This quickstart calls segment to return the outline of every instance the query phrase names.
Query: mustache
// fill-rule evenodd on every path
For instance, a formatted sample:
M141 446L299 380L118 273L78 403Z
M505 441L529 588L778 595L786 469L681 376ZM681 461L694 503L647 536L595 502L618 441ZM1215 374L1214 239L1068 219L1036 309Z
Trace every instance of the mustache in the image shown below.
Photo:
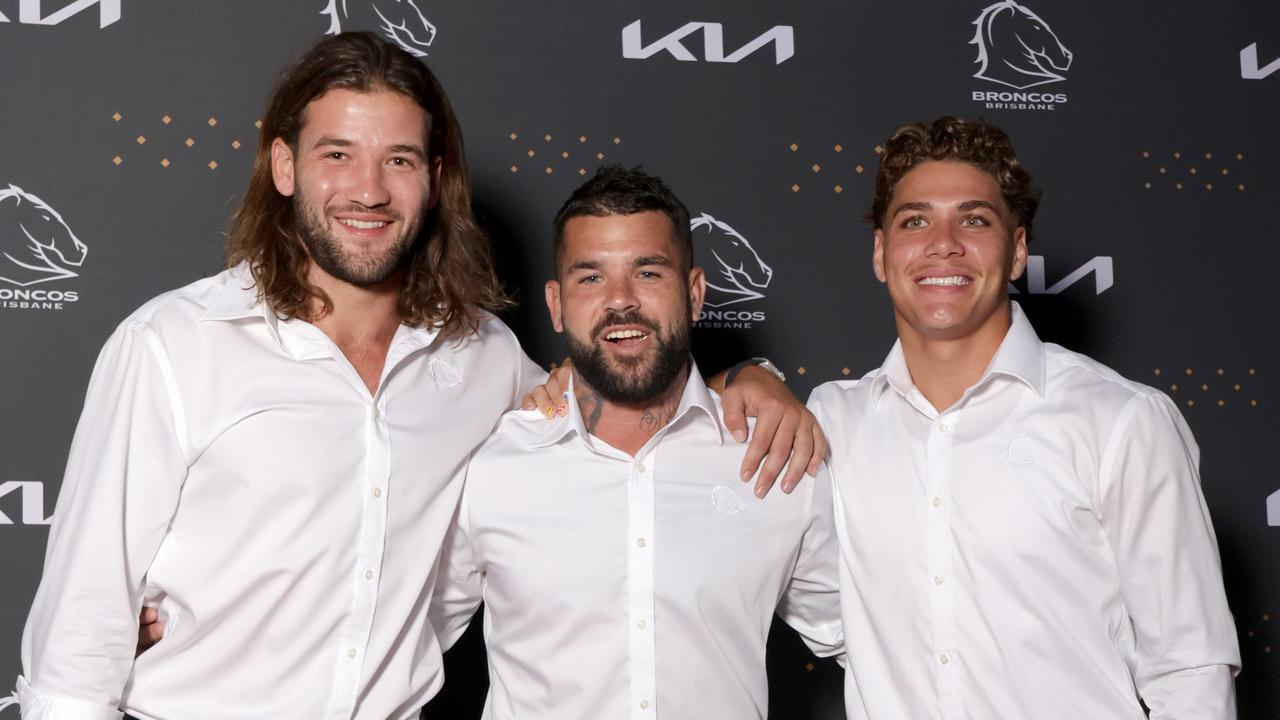
M597 337L610 327L630 325L637 325L647 328L657 335L660 331L660 326L655 322L645 317L635 310L616 312L606 310L606 316L593 327L591 337Z
M368 214L373 214L385 216L397 222L403 221L403 215L389 207L381 207L373 208L355 203L351 203L338 207L330 207L326 209L326 213L331 216L343 213Z

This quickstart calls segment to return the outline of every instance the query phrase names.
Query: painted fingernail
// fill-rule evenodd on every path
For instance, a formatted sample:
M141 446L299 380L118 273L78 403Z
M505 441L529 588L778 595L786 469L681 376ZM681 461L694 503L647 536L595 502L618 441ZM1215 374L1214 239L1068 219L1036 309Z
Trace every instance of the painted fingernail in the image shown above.
M552 417L555 412L555 408L551 405L547 405L542 411L544 415L548 418Z
M567 403L563 402L557 406L557 413L561 416L567 415L568 409Z

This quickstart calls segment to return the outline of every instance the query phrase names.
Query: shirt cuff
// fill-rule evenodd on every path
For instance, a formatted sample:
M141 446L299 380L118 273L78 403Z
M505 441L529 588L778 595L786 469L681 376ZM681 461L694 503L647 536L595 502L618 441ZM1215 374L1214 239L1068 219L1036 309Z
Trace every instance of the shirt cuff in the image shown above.
M23 677L19 675L16 685L16 695L20 705L22 720L121 720L123 713L117 709L72 698L41 694Z

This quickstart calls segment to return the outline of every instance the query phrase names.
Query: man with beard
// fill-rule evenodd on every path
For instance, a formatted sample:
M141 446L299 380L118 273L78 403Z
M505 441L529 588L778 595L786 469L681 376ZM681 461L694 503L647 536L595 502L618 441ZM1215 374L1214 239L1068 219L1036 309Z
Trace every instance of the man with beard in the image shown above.
M119 718L121 709L149 719L254 718L411 718L442 683L439 645L424 612L434 586L437 553L456 507L466 460L498 421L543 374L526 359L512 333L488 313L506 305L485 238L473 219L460 133L444 90L422 63L367 34L343 34L319 42L280 77L265 112L250 187L230 226L228 270L152 300L126 319L106 343L95 368L58 500L42 580L25 629L18 693L26 719ZM145 601L168 623L164 640L134 662L139 611Z
M874 275L888 288L900 337L881 367L858 380L829 382L815 390L809 402L833 440L830 470L835 488L844 626L850 638L845 694L849 720L1132 719L1173 720L1227 720L1235 717L1233 675L1240 663L1233 620L1226 602L1215 536L1199 483L1198 449L1186 423L1165 394L1126 379L1090 358L1039 340L1024 312L1009 299L1008 284L1022 273L1039 194L1003 131L983 123L943 117L930 124L905 124L884 144L872 207Z
M569 197L554 221L556 278L545 285L552 325L566 336L573 365L569 414L549 425L533 412L510 412L470 462L465 490L445 553L431 619L446 647L459 637L482 599L490 675L485 720L621 720L625 718L764 718L767 712L766 639L775 610L819 654L832 655L841 648L830 490L823 476L802 486L797 498L776 494L757 501L738 486L739 451L725 442L721 402L701 381L689 354L689 326L699 315L706 285L702 270L693 266L688 211L661 181L638 170L605 167Z

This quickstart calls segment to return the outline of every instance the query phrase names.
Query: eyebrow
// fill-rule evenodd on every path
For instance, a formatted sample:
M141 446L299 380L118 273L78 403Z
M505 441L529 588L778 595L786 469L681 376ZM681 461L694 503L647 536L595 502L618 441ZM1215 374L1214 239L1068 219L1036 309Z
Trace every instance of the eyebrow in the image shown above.
M643 256L638 258L632 263L633 267L654 266L660 266L669 267L675 265L668 257L660 256ZM566 274L581 270L598 270L603 266L599 261L591 260L582 260L574 263L566 268Z
M425 159L425 151L420 145L400 144L387 146L387 151L393 153L407 153L412 154L420 158ZM355 145L353 141L346 139L334 137L322 137L315 142L313 146L315 148L330 146L337 147L351 147Z
M981 208L989 210L993 212L999 212L995 205L988 201L979 199L974 199L962 202L957 205L957 209L963 212L966 212ZM896 208L893 214L895 217L899 214L905 211L927 211L933 209L933 204L926 202L907 202Z

